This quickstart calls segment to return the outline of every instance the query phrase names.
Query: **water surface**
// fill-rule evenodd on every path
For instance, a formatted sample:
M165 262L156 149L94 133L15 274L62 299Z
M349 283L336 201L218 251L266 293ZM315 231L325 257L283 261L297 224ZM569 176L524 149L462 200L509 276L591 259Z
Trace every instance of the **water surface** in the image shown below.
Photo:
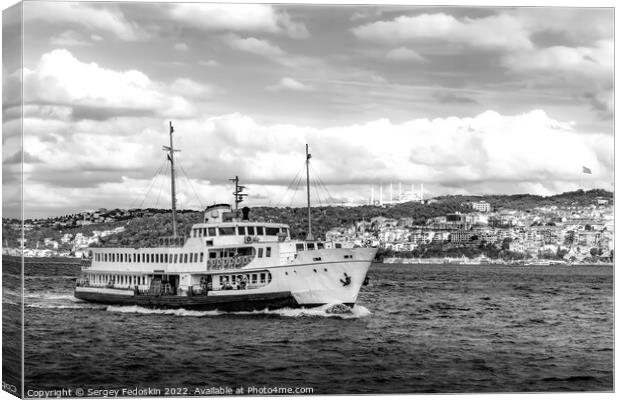
M127 387L184 387L192 390L211 386L248 387L311 387L315 393L433 393L585 391L613 391L613 267L549 267L417 265L376 265L370 269L370 285L363 288L357 305L351 315L333 316L321 309L239 313L146 310L138 307L108 307L81 302L72 296L72 279L79 273L75 267L51 266L27 266L25 305L26 313L25 352L26 391L64 387L100 389Z

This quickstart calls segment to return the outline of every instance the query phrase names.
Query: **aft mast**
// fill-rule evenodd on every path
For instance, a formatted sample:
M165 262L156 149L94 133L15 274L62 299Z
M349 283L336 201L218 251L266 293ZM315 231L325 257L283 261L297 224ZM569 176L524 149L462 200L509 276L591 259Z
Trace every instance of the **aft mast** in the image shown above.
M173 148L173 135L174 129L170 120L169 124L170 130L169 129L170 142L170 146L163 146L163 150L168 151L167 157L171 165L171 196L172 218L173 237L177 239L177 232L176 209L176 202L175 181L174 158L174 152L181 151Z
M309 161L311 157L308 148L308 144L306 144L306 164L307 198L307 203L308 225L308 233L306 237L306 241L311 241L315 239L312 234L311 219L311 214L310 191L309 168Z
M234 176L236 177L228 180L234 182L235 186L235 191L233 192L235 204L235 212L236 210L237 212L239 203L243 202L243 197L247 196L247 194L242 193L243 189L247 188L246 187L246 186L239 185L239 180L238 176Z

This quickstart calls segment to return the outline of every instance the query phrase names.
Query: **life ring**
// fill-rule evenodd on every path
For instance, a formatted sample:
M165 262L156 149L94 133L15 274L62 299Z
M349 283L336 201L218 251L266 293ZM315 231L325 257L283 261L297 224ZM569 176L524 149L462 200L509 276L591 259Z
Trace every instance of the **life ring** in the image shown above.
M253 239L251 236L245 236L244 241L247 244L252 243Z

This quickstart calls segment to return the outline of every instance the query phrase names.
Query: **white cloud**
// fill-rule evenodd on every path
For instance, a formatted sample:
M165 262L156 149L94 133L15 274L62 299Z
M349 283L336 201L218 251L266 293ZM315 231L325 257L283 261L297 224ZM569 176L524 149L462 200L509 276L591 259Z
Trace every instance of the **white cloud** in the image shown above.
M291 172L296 171L303 162L304 144L309 142L315 156L315 166L325 182L335 184L417 180L437 184L451 184L455 182L462 186L480 182L540 182L544 185L581 179L581 165L587 165L599 172L598 178L605 180L613 173L612 136L598 134L580 134L572 123L555 121L539 110L514 116L505 116L489 111L471 118L419 119L396 124L386 120L378 120L359 125L336 127L321 129L288 125L263 126L246 116L235 114L198 121L179 122L178 132L201 132L194 136L183 136L183 148L199 148L201 142L210 142L209 148L199 154L184 152L184 162L206 179L221 179L219 175L234 170L247 181L271 182L275 184L286 184L292 179Z
M282 49L266 40L258 39L253 37L243 38L234 35L226 36L225 40L231 48L242 51L268 57L279 57L284 55L285 53Z
M614 50L614 44L612 39L607 40L600 40L596 42L595 46L589 47L578 47L556 46L519 52L505 56L502 61L504 66L516 71L544 71L570 73L578 75L611 80L613 76Z
M92 6L85 3L71 2L33 2L24 4L24 20L29 21L34 20L43 21L47 23L62 24L70 24L83 27L90 31L95 30L112 34L123 40L131 41L147 39L149 35L136 24L127 20L123 13L112 7L101 8Z
M216 67L220 65L216 60L201 60L198 62L200 66L201 65L211 67Z
M314 87L310 85L307 85L292 78L288 77L284 77L276 84L267 88L273 90L282 90L303 91L307 91L314 90Z
M174 49L178 51L182 51L184 52L188 50L189 48L187 44L185 43L177 43L173 45Z
M24 69L24 101L35 102L39 104L68 105L74 108L89 108L96 112L104 112L106 108L116 110L120 113L135 111L142 111L150 113L164 113L171 116L191 116L195 108L183 98L177 95L165 84L151 80L148 76L138 70L116 71L104 68L95 63L85 63L77 59L66 49L56 49L41 56L39 63L34 70Z
M187 78L179 78L174 81L170 86L172 92L182 96L193 98L198 98L206 96L211 96L215 90L209 86L208 86Z
M437 14L423 14L415 16L400 16L390 21L379 21L359 26L352 29L353 33L360 39L365 40L392 44L405 43L433 39L485 49L499 49L503 50L526 49L533 47L527 32L518 19L508 15L497 15L480 18L464 18L460 20L448 14L439 13Z
M561 7L539 7L533 8L525 7L521 7L510 10L509 14L518 19L527 30L533 32L552 32L559 33L571 40L579 43L595 41L601 39L608 39L613 37L614 23L614 14L609 8Z
M411 61L422 62L426 60L420 54L413 50L409 49L405 47L400 47L391 50L386 54L387 59L395 61Z
M283 33L293 38L305 38L309 35L303 23L293 21L285 11L279 11L273 6L261 4L185 4L175 4L171 6L170 14L173 19L193 27L204 30L251 32Z
M387 79L380 75L373 73L372 72L369 78L375 84L377 84L384 85L389 83Z
M613 137L609 135L579 133L573 123L556 121L538 109L521 115L506 116L490 111L472 117L460 118L419 119L396 123L381 119L361 124L320 128L291 125L264 125L245 115L232 114L215 117L174 121L176 146L182 150L177 161L193 179L191 187L181 181L178 191L187 204L195 204L193 190L199 193L203 201L229 201L229 190L222 186L231 175L239 175L251 193L250 203L257 203L256 196L267 197L277 204L297 171L303 167L305 143L309 143L313 158L313 169L326 184L334 197L346 197L351 201L366 201L371 184L392 182L421 183L435 193L517 192L527 190L542 194L575 189L582 178L581 166L586 165L593 170L592 181L604 185L613 175ZM56 215L68 209L79 210L102 206L128 207L136 197L141 198L153 174L164 161L161 145L167 143L167 122L156 118L119 118L103 121L56 122L29 117L24 120L26 130L33 133L25 138L24 146L37 162L25 165L25 178L30 182L26 201L32 209L48 210L56 207Z
M78 33L74 31L69 30L58 35L50 37L50 43L55 46L61 47L82 46L87 46L93 44L87 41Z

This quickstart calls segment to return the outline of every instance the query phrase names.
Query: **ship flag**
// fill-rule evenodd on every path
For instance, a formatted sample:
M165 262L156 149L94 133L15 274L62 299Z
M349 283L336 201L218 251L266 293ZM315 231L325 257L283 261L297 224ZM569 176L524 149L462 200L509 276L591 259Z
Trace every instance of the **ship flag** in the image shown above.
M592 174L592 173L591 169L585 166L582 166L582 170L584 174Z

